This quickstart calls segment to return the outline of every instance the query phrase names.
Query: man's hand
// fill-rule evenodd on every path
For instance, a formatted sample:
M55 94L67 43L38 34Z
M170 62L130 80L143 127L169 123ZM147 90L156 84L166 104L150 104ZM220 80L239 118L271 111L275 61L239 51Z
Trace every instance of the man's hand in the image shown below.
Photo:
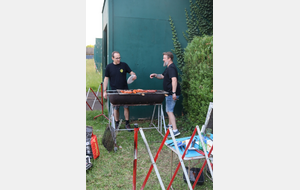
M172 96L172 97L175 102L176 98L176 96L175 92Z
M105 90L103 93L103 96L106 100L107 98L107 94Z
M131 75L134 77L132 79L133 81L137 79L137 76L135 75Z
M157 74L153 73L154 74L150 74L150 78L152 79L152 78L156 77Z
M158 79L164 79L164 76L162 74L158 74L155 73L151 74L150 75L151 80L153 77L154 77Z

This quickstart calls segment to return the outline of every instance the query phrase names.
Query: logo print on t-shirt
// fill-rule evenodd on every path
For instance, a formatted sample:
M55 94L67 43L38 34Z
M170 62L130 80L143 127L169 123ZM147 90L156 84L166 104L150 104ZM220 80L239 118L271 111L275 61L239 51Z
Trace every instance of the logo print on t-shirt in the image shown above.
M123 73L123 69L120 69L120 72Z

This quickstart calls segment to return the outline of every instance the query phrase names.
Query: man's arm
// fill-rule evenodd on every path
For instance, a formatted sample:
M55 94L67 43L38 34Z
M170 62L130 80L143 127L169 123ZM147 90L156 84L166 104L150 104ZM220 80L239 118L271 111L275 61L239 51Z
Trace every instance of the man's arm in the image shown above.
M108 83L108 79L110 78L106 77L104 78L103 87L103 96L106 100L107 96L106 91Z
M176 100L176 96L177 82L177 78L175 77L170 78L172 79L172 92L176 92L173 94L172 95L173 100Z
M151 74L150 75L151 80L153 77L154 77L158 79L164 79L164 76L162 74L158 74L155 73Z

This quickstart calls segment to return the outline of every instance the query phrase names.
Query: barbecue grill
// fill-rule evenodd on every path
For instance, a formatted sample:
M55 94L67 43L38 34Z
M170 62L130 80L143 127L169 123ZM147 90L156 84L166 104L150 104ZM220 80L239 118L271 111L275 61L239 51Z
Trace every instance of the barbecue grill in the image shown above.
M124 105L137 104L141 104L150 105L159 104L163 102L166 95L168 95L168 92L161 90L156 90L156 92L135 93L122 93L123 90L118 89L116 90L109 90L107 91L107 95L109 98L110 102L114 105L120 105L118 104Z
M124 130L128 130L126 129L122 129L116 128L115 123L113 108L113 106L121 106L125 105L132 106L143 106L154 105L154 107L151 120L149 127L150 128L142 128L145 129L156 129L163 137L162 130L162 125L166 128L164 116L163 112L162 103L167 95L168 95L168 92L161 90L142 90L141 92L135 93L124 93L124 91L127 92L134 92L130 90L124 90L118 89L116 90L107 90L107 95L111 104L109 114L109 128L112 133L111 133L113 144L114 142L114 151L117 151L118 147L116 143L116 139L117 131ZM157 127L153 122L154 114L157 106L158 122Z

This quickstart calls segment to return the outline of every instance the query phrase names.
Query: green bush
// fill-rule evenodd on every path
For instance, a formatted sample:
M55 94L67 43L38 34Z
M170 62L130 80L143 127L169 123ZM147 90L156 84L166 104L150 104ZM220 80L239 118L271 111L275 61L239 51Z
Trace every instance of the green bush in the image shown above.
M184 53L184 60L185 64L182 70L182 83L181 83L183 91L182 93L183 97L183 107L189 121L192 124L193 128L198 124L200 128L204 124L208 108L210 102L213 102L213 36L204 35L203 37L195 36L191 42L186 46Z

